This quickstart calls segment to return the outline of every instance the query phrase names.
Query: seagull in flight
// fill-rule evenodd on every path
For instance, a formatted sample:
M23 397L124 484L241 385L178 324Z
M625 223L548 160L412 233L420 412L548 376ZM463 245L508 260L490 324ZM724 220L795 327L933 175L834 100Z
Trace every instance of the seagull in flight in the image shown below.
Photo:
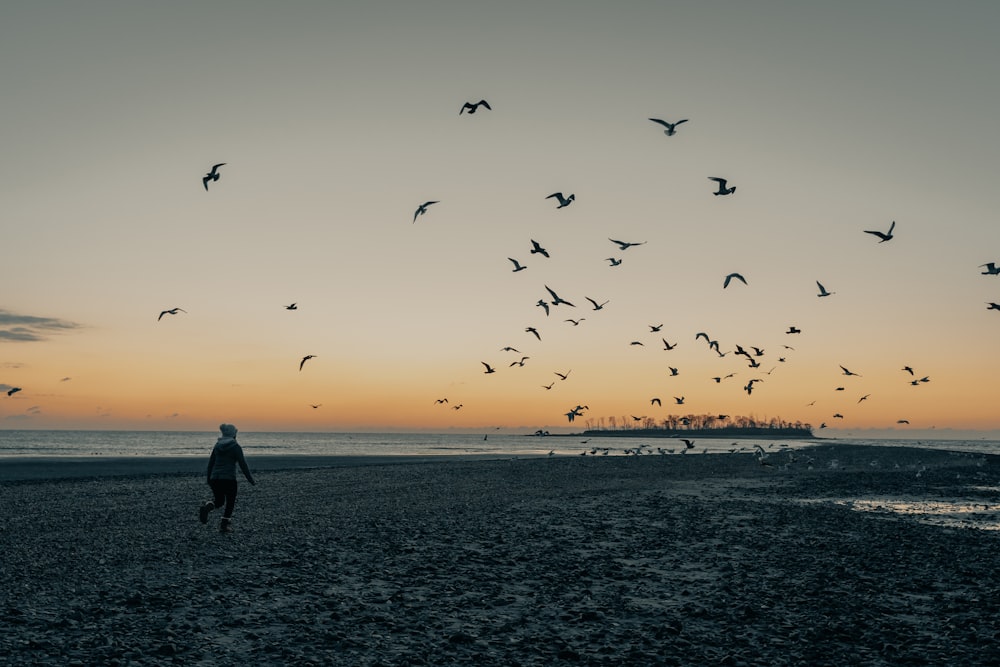
M513 272L518 272L526 269L526 266L520 264L516 259L508 257L508 260L513 263L514 267Z
M614 258L615 257L610 257L605 259L610 262L610 266L614 267L619 265L622 264L622 260Z
M567 197L563 196L562 192L556 192L549 195L545 199L556 197L559 202L559 206L556 208L562 208L570 205L575 199L575 194L571 194Z
M532 327L526 327L525 331L532 334L539 340L541 340L540 335L536 328Z
M509 367L512 367L516 365L520 367L523 367L526 360L530 359L530 357L526 356L522 356L520 360L519 361L515 361L509 364Z
M665 325L662 324L658 325L648 325L651 333L659 332L662 328Z
M718 189L713 194L717 196L721 196L733 194L736 190L736 186L727 187L727 179L716 177L708 177L709 179L718 183Z
M734 279L741 281L745 285L747 285L747 281L741 274L737 273L730 273L725 277L724 284L724 289L729 286L730 282Z
M427 213L427 207L433 204L439 203L439 201L436 200L432 201L427 201L423 204L419 205L414 214L413 219L414 224L418 217Z
M184 312L184 313L188 312L178 307L176 308L169 309L161 312L157 320L158 322L165 314L175 315L179 312Z
M990 262L986 264L980 265L980 268L984 268L987 269L980 274L982 275L1000 275L1000 268L994 262Z
M532 245L531 254L541 254L548 259L550 256L546 249L544 249L536 240L531 240Z
M670 351L674 349L677 345L676 343L672 345L664 338L661 338L662 341L664 345L664 350L666 351Z
M18 387L11 387L7 392L7 396L11 396L16 393L22 391L22 388Z
M536 304L536 306L541 307L543 308L547 316L550 314L549 304L543 300L540 299Z
M649 120L662 126L665 128L664 133L667 136L674 136L676 133L676 126L689 121L686 119L682 119L672 123L658 118L649 118Z
M662 406L662 403L660 398L655 397L651 399L651 405L655 404L656 405Z
M893 237L893 231L896 223L893 220L888 231L884 233L879 231L865 230L865 233L871 234L876 236L880 238L879 243L883 243L892 239Z
M485 368L484 374L490 374L495 372L495 369L485 362L481 362L482 364Z
M674 397L675 403L678 405L683 405L685 400L685 399L684 395L680 397Z
M849 376L856 376L861 377L860 375L849 370L845 367L841 365L840 366L841 370L842 369L844 375Z
M520 351L512 347L508 346L501 348L501 351L508 352L508 351L518 353L520 353Z
M297 303L292 303L286 306L282 306L287 310L298 310Z
M305 355L300 362L299 370L301 371L302 370L305 363L309 360L316 357L318 355Z
M606 300L602 303L598 304L598 302L591 298L585 296L585 299L590 302L593 306L593 310L597 311L602 310L607 303L609 303L609 300Z
M645 244L647 242L626 242L609 238L610 241L617 244L622 251L626 250L630 247L641 245Z
M210 181L212 182L219 181L220 175L218 171L219 167L223 166L227 163L218 163L213 166L210 172L207 173L203 178L203 185L206 191L208 191L208 185Z
M475 103L465 102L460 110L460 115L467 111L470 115L476 113L480 106L484 107L488 110L493 110L489 104L486 100L481 100Z
M789 326L789 330L784 333L789 334L796 334L801 333L801 329L798 328L794 326Z
M439 398L441 399L437 399L433 402L436 404L441 404L448 403L448 399L446 398Z
M561 380L565 381L568 377L571 372L571 369L564 374L559 372L554 372L560 379Z
M581 323L579 322L585 321L586 318L573 319L569 318L571 319L566 319L563 321L569 322L573 324L573 326L577 326Z
M575 308L575 305L563 299L556 294L552 289L545 286L545 289L548 291L552 298L552 305L555 306L562 304L565 304Z
M913 367L905 366L900 370L907 372L912 376L914 375L914 370L911 368Z
M829 296L836 293L827 291L825 287L818 281L815 281L820 291L817 297L824 297Z
M987 310L1000 310L1000 304L993 302L987 302L988 304Z

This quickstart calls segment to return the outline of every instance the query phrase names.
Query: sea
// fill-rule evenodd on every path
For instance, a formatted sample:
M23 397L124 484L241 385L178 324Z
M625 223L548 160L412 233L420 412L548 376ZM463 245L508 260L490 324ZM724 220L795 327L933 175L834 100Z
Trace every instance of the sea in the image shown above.
M757 444L765 449L800 448L823 443L839 443L918 447L971 453L1000 454L1000 440L876 439L756 439L694 438L692 448L677 438L563 435L539 435L500 433L323 433L301 432L248 432L239 434L239 441L247 455L302 456L489 456L604 455L724 453L734 451L752 451ZM207 457L218 436L217 432L175 431L16 430L0 430L0 460L5 457Z

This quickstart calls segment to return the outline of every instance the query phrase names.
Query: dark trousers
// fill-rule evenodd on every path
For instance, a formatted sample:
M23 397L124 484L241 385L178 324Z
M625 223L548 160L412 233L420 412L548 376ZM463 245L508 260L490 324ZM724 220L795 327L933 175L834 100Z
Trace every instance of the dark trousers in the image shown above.
M234 509L238 486L235 479L211 479L209 483L214 495L214 506L217 508L225 506L223 518L231 518Z

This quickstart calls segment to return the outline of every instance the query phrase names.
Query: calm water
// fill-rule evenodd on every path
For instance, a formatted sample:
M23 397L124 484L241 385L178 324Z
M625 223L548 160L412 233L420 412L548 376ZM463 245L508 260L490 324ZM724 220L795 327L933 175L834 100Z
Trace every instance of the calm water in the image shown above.
M542 437L496 433L484 434L342 433L274 433L240 432L239 440L248 455L324 455L328 456L385 455L543 455L553 451L558 454L603 453L606 449L609 455L625 455L642 446L645 453L679 453L686 448L679 440L668 438L651 438L554 436ZM0 430L0 457L103 456L149 456L200 457L208 455L218 436L217 432L18 430ZM688 454L727 452L735 448L751 449L756 443L770 450L781 447L797 448L818 442L841 442L887 446L913 446L971 452L1000 454L1000 442L983 440L824 440L811 442L798 440L739 440L698 438Z

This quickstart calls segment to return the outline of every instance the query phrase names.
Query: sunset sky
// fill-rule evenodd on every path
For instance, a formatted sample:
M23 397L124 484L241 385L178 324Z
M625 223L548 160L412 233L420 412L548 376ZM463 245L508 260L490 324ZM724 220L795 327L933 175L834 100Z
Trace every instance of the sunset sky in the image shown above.
M211 429L224 420L248 430L338 431L563 428L574 405L590 406L574 427L605 417L722 413L828 424L831 435L893 429L901 437L951 429L1000 430L1000 309L1000 275L982 275L984 263L1000 261L998 211L1000 6L993 2L854 1L811 3L775 2L332 2L8 3L0 9L2 289L0 307L0 428ZM552 301L545 285L572 303L543 312L536 301ZM715 197L712 175L729 179L735 194ZM733 349L763 348L756 370ZM684 122L671 138L650 117ZM460 114L463 103L482 99L493 109ZM218 181L203 189L201 176L223 161ZM565 209L546 196L558 191L577 196ZM887 230L895 220L894 238L884 243L864 230ZM724 276L734 271L747 279L723 289ZM718 341L723 357L710 350L699 331ZM439 200L414 222L414 210L428 200ZM622 251L608 239L645 243ZM552 256L529 254L533 238ZM835 294L818 298L817 280ZM509 256L528 267L515 274ZM608 304L595 312L586 297Z

